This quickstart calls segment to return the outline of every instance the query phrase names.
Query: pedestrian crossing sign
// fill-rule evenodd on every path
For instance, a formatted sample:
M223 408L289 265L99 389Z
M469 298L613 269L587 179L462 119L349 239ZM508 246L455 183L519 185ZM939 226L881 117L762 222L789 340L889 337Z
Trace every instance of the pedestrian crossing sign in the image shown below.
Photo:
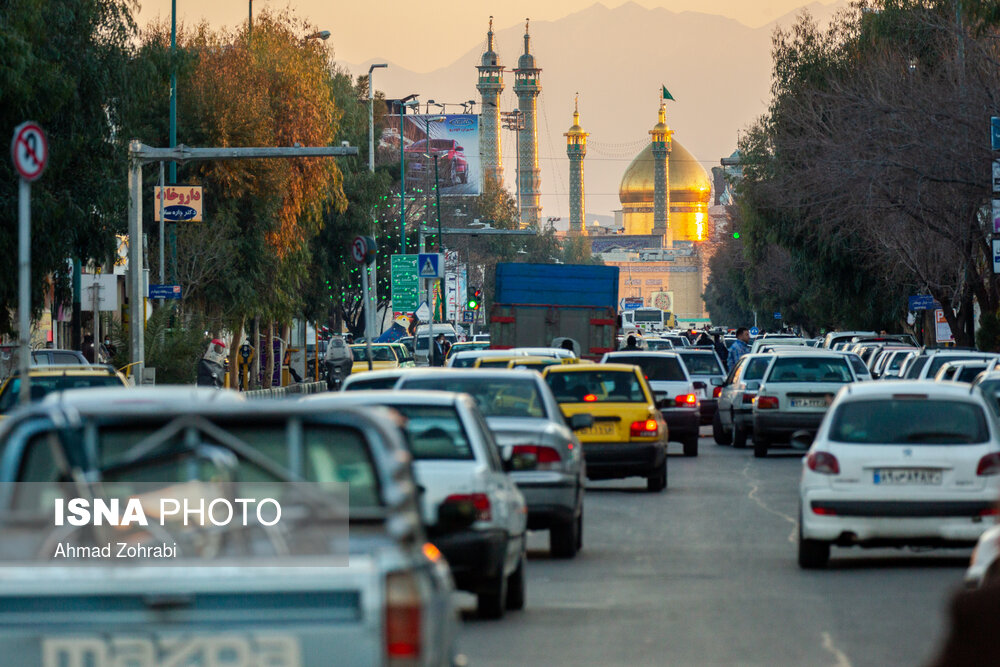
M443 278L443 272L444 262L442 254L432 253L422 253L418 255L418 278L430 278L434 279Z

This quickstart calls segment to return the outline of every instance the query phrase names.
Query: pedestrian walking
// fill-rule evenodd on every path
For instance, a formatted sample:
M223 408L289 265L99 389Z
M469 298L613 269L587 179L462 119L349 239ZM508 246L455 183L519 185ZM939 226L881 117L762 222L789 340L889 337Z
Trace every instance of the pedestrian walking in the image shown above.
M737 340L732 345L729 349L726 363L729 369L734 368L742 356L750 352L750 335L747 328L741 327L737 329L736 336Z

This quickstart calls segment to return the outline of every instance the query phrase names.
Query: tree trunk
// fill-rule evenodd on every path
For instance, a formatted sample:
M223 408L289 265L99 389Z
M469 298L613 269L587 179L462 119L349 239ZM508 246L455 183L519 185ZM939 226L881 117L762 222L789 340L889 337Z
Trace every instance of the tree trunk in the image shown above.
M229 388L239 388L239 367L238 363L239 357L239 348L242 342L246 316L240 316L234 323L229 356Z
M255 351L251 367L251 373L250 384L253 389L257 389L260 387L261 367L260 363L262 352L260 342L260 325L259 316L254 316L252 331L252 345Z
M263 353L266 354L265 361L265 372L263 380L263 388L267 389L271 388L273 384L274 362L273 346L274 338L274 321L269 321L267 327L267 333Z

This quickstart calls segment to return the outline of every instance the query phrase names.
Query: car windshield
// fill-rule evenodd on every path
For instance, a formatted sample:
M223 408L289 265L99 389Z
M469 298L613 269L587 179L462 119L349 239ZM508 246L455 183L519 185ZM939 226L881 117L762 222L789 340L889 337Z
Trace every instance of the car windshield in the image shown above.
M639 366L648 381L669 382L686 381L687 379L680 361L676 357L666 356L620 355L614 355L608 359L614 363L619 363Z
M507 368L509 363L510 359L504 358L494 359L496 358L486 358L479 361L479 368Z
M651 351L668 350L673 350L673 345L669 340L661 339L645 339L645 348Z
M30 397L32 402L39 401L52 392L74 389L106 387L123 387L122 381L115 375L95 375L32 376L30 384ZM18 404L21 383L20 378L15 377L9 381L0 397L0 413L8 412Z
M918 398L909 398L858 400L843 403L833 414L829 438L836 442L874 444L962 444L981 443L989 440L989 433L984 412L978 405L965 401Z
M372 346L372 361L396 361L397 359L393 350L387 346ZM359 362L366 362L368 358L365 346L352 348L354 361Z
M545 378L558 402L563 403L603 402L618 403L646 403L648 400L636 374L632 371L618 370L589 370L581 371L551 373Z
M853 382L854 378L845 358L785 357L775 359L767 378L767 382L790 383L846 383Z
M407 418L406 430L414 460L469 460L473 458L473 452L455 406L417 405L390 405Z
M545 418L547 416L539 389L534 380L527 378L455 378L443 375L434 377L413 378L404 382L403 388L448 391L466 393L473 396L484 416Z
M870 372L864 362L855 354L848 354L847 358L856 374L866 376L870 374Z
M455 357L451 363L451 366L457 368L466 368L473 367L478 357L471 355L466 356L461 356Z
M719 363L717 356L713 353L706 353L684 352L682 351L678 353L681 357L690 375L723 375L723 370Z
M899 370L902 365L905 361L912 353L908 352L895 352L886 365L886 371L894 371Z

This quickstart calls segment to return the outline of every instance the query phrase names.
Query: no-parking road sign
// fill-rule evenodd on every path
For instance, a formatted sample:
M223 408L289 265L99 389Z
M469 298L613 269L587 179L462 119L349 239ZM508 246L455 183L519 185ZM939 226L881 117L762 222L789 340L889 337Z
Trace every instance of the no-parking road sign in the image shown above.
M31 120L20 125L15 129L11 147L12 161L21 178L30 182L38 179L42 174L47 164L48 154L47 139L44 132L38 124Z

